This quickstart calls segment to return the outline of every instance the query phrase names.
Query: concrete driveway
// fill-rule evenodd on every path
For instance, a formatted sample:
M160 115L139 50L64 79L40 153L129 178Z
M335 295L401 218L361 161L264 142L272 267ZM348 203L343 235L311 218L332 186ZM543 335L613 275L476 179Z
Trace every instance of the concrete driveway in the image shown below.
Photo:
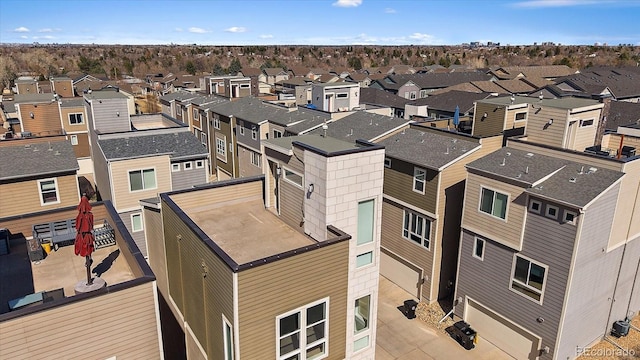
M376 360L388 360L392 359L405 360L456 359L460 360L473 359L487 360L514 359L490 343L480 338L475 348L471 350L466 350L448 335L431 328L418 319L409 320L396 308L403 304L403 300L412 299L411 295L384 277L380 276L376 353Z

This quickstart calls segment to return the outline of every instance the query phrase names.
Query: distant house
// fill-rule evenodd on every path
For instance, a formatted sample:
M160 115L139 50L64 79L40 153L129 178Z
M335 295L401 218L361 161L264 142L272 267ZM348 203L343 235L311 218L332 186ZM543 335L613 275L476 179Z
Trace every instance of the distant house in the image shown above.
M431 92L451 86L468 82L490 80L492 76L479 72L454 72L450 73L430 73L403 75L389 75L381 80L376 80L369 85L371 87L387 91L393 93L410 100L427 97Z
M359 106L359 95L360 89L359 84L355 83L341 82L343 83L332 83L312 84L312 97L311 102L315 107L324 111L331 112L350 111Z
M39 84L35 78L27 77L22 77L14 80L15 88L15 93L22 95L33 94L37 94L41 92L39 88Z
M20 128L24 136L46 136L59 135L63 134L58 99L51 93L40 94L16 95L14 98L14 102L20 124Z
M510 80L523 77L526 78L541 78L549 80L553 80L561 77L579 73L579 70L572 69L565 65L548 65L544 66L512 66L500 67L490 71L487 73L499 80Z
M205 76L203 79L204 84L204 89L207 94L215 94L230 98L238 98L252 95L252 81L250 77L230 75L226 75L224 76Z
M411 118L412 116L425 117L429 117L438 119L443 118L452 118L455 113L456 107L458 107L460 116L464 116L473 115L475 101L486 99L492 95L488 93L477 93L453 90L442 94L432 95L426 98L418 99L412 102L406 104L405 118Z
M587 70L582 73L555 79L555 85L548 85L540 89L545 97L561 97L572 96L598 99L610 97L615 100L619 101L640 103L640 72L627 68L605 68L596 68Z
M266 83L272 86L275 85L278 81L288 80L289 74L281 68L262 68L262 74L258 76L258 81Z
M389 107L391 110L391 115L401 118L405 118L405 107L411 101L409 100L398 96L392 93L382 90L374 88L364 88L360 90L360 105L372 105L385 107Z
M73 85L73 79L66 77L52 77L50 79L52 91L54 93L61 97L67 98L74 97L75 93Z

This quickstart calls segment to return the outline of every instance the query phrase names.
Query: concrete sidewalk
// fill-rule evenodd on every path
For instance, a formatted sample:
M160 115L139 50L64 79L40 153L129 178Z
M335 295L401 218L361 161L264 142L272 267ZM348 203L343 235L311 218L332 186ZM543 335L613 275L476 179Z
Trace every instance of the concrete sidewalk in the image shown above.
M418 319L408 320L397 307L403 305L403 300L412 299L411 295L385 278L381 276L379 292L376 355L376 360L388 360L392 359L405 360L455 359L460 360L473 359L488 360L513 359L490 343L480 338L475 348L471 350L466 350L448 335L431 328Z

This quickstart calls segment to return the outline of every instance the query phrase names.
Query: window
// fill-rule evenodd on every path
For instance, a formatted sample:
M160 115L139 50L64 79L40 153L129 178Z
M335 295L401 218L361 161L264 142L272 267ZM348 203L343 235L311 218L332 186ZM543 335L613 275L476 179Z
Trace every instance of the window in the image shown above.
M180 170L180 164L178 163L173 163L171 164L172 168L172 172L179 172Z
M414 167L414 172L413 191L423 194L425 193L426 174L426 170L420 168Z
M244 122L242 121L238 121L239 131L240 134L243 135L245 134L244 127Z
M50 204L56 204L60 202L58 194L57 185L57 179L45 179L38 181L38 185L40 194L41 205Z
M485 245L485 240L477 237L476 236L474 242L473 257L483 260L484 251Z
M420 98L426 98L427 96L427 90L420 90Z
M374 224L375 204L375 200L371 199L372 200L363 201L358 203L358 209L357 222L358 226L357 231L357 245L369 243L374 240Z
M506 219L506 212L508 197L508 195L497 192L486 188L482 188L482 193L480 207L480 211L502 219Z
M564 212L564 216L563 220L566 224L567 223L575 225L576 223L576 221L577 213L565 210Z
M216 138L216 150L217 156L222 157L226 160L226 146L225 141L224 139Z
M348 98L349 93L338 93L337 95L336 93L336 98L341 99Z
M132 232L139 232L143 230L143 226L142 215L141 213L137 213L131 215Z
M251 152L251 163L255 166L260 167L261 165L261 154L256 152Z
M413 100L414 99L416 99L416 91L412 91L410 92L410 96L409 98Z
M391 159L387 158L385 158L384 161L384 167L387 168L391 168Z
M356 268L358 268L371 264L373 260L373 253L371 252L367 252L356 256Z
M200 138L201 136L201 142L205 147L206 149L207 147L207 134L205 133L201 133Z
M369 343L369 335L367 335L363 337L354 341L354 352L356 352L365 348L368 347Z
M196 160L195 163L195 167L196 169L203 168L204 168L204 160Z
M250 84L240 84L240 88L242 89L246 89L250 88Z
M557 219L559 210L558 207L547 205L545 215L550 218Z
M423 246L429 250L430 245L430 231L431 221L426 218L411 211L406 210L404 211L403 232L403 237Z
M257 140L257 128L256 126L252 126L252 130L251 135L253 140Z
M69 117L69 121L70 125L74 125L83 124L83 114L81 113L73 113L68 115Z
M129 171L129 177L130 191L138 191L152 189L156 188L156 182L155 169L146 169L140 170Z
M302 175L299 174L286 168L284 168L284 179L289 182L301 188L303 187L303 179Z
M75 146L76 145L78 145L78 139L77 135L72 135L70 136L71 144Z
M580 127L584 127L593 126L594 122L594 119L589 119L587 120L580 120Z
M224 348L224 352L225 356L224 360L234 360L233 338L233 334L231 325L223 315L223 326Z
M542 207L542 203L539 201L535 200L531 200L530 204L529 205L529 209L530 211L535 213L540 214Z
M546 276L547 267L536 263L531 260L518 255L514 255L515 257L513 276L511 284L511 289L524 295L536 301L541 302L544 289L544 283Z
M277 347L277 358L283 360L295 359L299 360L324 358L327 354L328 336L328 328L327 324L328 316L328 308L329 302L327 298L319 302L313 303L280 316L276 317L276 329L278 342Z
M274 130L273 133L273 137L276 138L281 138L282 136L282 132L277 130Z
M526 120L527 116L527 112L520 112L515 114L515 121L521 121Z
M369 329L370 317L370 295L368 295L355 300L355 319L354 334L357 334L368 329Z
M193 111L193 116L194 120L199 120L199 115L198 110L194 108Z
M213 124L214 128L220 130L220 119L218 114L214 114L213 117Z
M190 170L194 167L193 166L192 162L188 161L189 162L185 162L183 163L184 169L185 170Z

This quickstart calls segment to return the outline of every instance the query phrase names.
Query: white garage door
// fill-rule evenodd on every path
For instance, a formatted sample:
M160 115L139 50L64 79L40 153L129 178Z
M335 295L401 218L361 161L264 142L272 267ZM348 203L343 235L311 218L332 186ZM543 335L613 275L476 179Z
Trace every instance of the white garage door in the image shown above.
M391 256L381 251L380 266L380 274L388 279L408 292L412 295L419 299L419 291L420 287L419 283L421 278L421 272L395 259Z
M517 359L536 359L538 354L539 339L534 335L524 330L471 299L467 299L466 316L465 320L473 329L477 331L480 341L485 340L490 342L511 356Z

